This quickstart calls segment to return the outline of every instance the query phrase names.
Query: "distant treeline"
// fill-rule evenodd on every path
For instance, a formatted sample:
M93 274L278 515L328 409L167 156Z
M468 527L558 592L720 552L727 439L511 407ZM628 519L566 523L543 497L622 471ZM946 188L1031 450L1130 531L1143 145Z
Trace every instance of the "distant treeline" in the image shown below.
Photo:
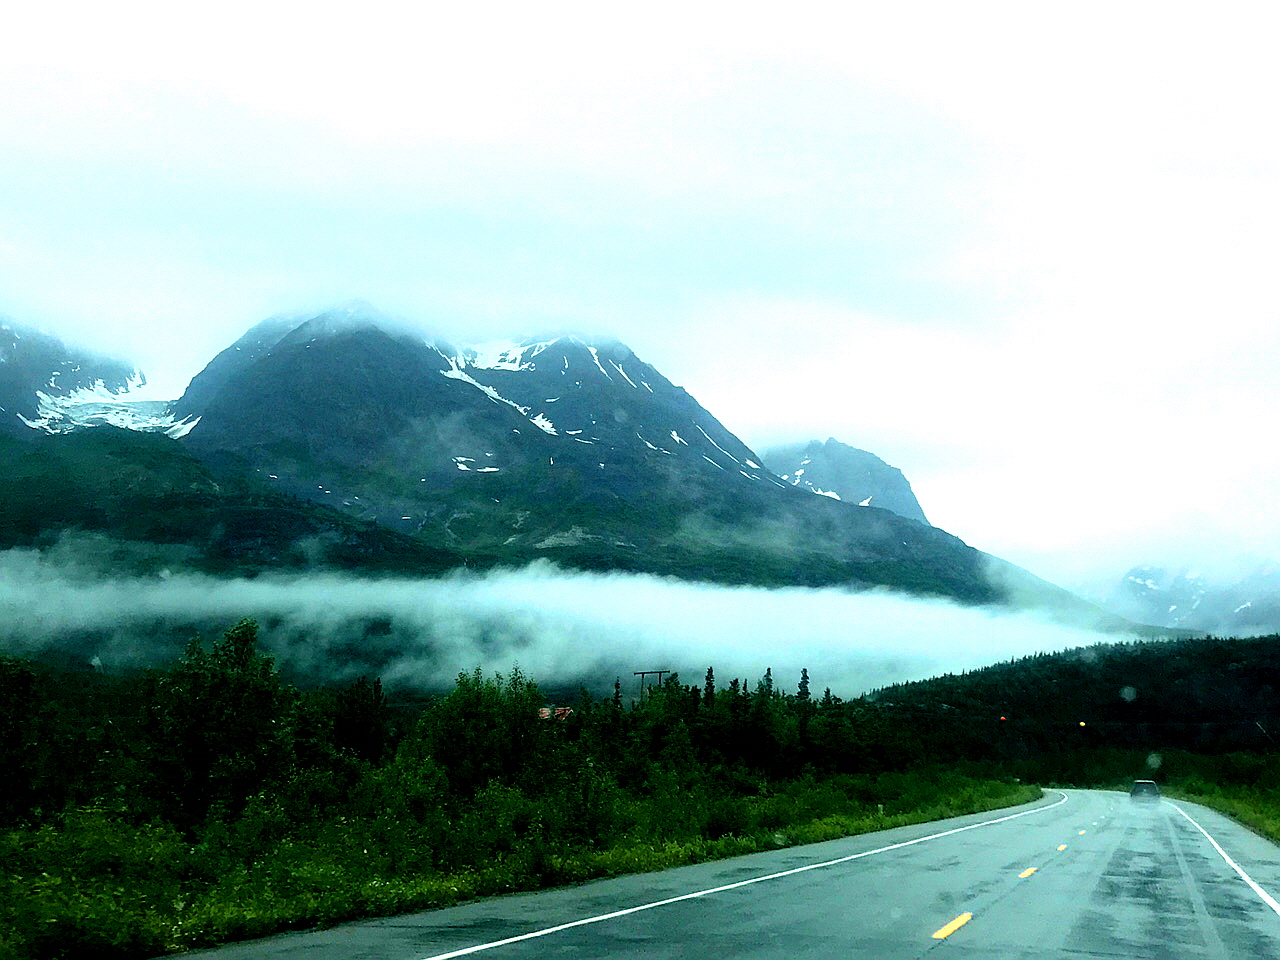
M1280 786L1272 723L1276 712L1277 640L1213 640L1113 646L1022 660L847 700L812 688L809 676L721 681L710 668L692 684L671 673L631 703L621 693L550 702L518 668L503 675L461 674L451 692L413 705L391 705L376 678L333 689L300 689L285 681L257 646L257 624L245 620L209 646L194 641L171 668L124 676L56 670L33 662L0 658L0 863L0 957L136 956L627 871L661 867L1000 806L1038 796L1034 782L1114 785L1149 776L1202 794L1227 789L1249 810L1256 792Z
M864 698L897 723L919 732L927 753L1014 760L1081 748L1174 749L1210 754L1280 750L1280 636L1239 639L1209 638L1107 644L1060 653L1029 656L966 673L884 688Z

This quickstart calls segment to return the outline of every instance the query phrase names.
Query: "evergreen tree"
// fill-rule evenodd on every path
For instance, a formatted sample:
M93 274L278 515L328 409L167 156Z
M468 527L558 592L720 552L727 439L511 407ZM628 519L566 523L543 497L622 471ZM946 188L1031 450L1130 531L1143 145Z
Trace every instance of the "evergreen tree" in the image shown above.
M774 684L771 672L771 668L766 668L765 674L758 683L757 688L757 695L761 695L767 698L772 697L774 692L773 688Z
M480 669L458 675L454 691L434 704L422 718L418 729L428 752L445 769L454 792L461 797L475 795L493 779L510 786L536 782L538 764L548 758L555 719L539 719L539 709L546 703L536 685L516 666L507 674L486 678Z
M0 656L0 768L4 771L5 787L0 793L0 823L11 822L27 811L35 795L37 726L39 700L35 674L21 662Z
M389 722L387 701L379 678L371 682L365 677L360 677L355 683L340 692L337 697L333 722L333 733L335 745L360 759L375 763L383 759L389 748Z

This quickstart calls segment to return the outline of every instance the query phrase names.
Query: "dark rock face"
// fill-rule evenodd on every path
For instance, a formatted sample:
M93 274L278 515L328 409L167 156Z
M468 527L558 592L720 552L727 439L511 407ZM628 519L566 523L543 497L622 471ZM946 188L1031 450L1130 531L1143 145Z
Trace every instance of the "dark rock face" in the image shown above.
M926 518L903 472L870 453L829 439L824 443L819 441L773 448L764 452L765 464L785 480L798 487L848 503L885 509L912 520L927 524Z
M0 432L19 434L29 432L32 424L41 418L42 393L46 398L63 398L80 391L97 387L110 394L125 392L134 384L146 382L131 364L68 347L59 339L8 321L0 320Z
M225 351L196 378L174 408L185 416L201 417L190 436L192 448L204 451L232 450L268 461L274 456L311 460L330 467L360 466L378 454L387 437L403 430L409 421L439 405L449 405L449 394L461 391L439 377L446 364L438 352L375 328L346 330L318 337L313 322L297 327L266 348L231 357Z

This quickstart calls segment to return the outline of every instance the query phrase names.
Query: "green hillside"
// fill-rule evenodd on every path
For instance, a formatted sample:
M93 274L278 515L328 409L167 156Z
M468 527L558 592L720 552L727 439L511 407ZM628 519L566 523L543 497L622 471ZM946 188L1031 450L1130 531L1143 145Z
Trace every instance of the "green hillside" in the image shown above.
M114 573L136 572L137 565L178 564L200 571L249 573L267 569L335 568L432 574L461 565L462 557L308 501L275 494L252 482L217 479L176 441L157 433L144 433L103 426L62 435L0 436L0 459L8 466L0 475L0 548L48 546L69 532L99 534L120 544L112 559Z

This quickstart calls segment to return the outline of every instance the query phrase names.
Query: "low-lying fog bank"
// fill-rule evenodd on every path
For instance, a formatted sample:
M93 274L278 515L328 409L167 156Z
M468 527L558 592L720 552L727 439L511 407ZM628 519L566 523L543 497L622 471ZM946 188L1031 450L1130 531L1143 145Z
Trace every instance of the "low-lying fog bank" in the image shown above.
M460 670L507 671L514 663L546 688L582 685L603 693L619 675L630 693L636 670L677 669L685 682L699 682L711 665L721 685L738 676L752 685L771 667L779 690L794 690L802 668L808 668L815 693L827 687L845 698L890 683L972 668L1014 656L1084 645L1111 638L1034 619L884 593L852 593L837 589L756 589L689 583L646 576L578 573L539 563L520 569L434 579L371 579L328 573L224 579L189 573L118 577L69 561L65 553L12 550L0 553L0 650L21 656L56 652L109 670L165 664L177 656L193 633L210 638L244 616L259 619L263 644L292 678L315 682L378 674L391 689L431 690L449 686Z

